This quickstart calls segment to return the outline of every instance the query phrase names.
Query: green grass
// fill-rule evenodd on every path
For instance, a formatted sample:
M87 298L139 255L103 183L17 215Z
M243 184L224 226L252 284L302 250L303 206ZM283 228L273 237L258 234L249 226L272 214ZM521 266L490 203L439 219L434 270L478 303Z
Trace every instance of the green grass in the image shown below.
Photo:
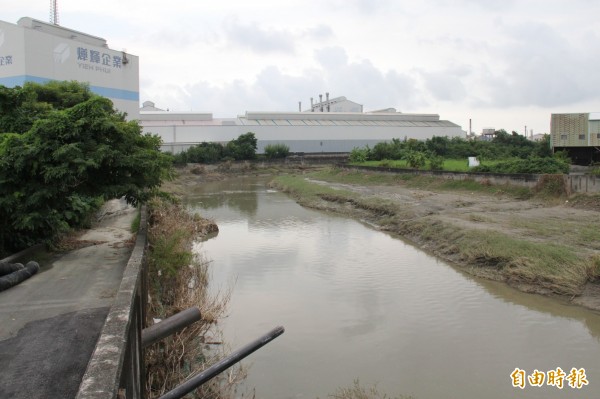
M360 163L351 163L351 165L361 166L386 167L404 169L410 169L407 164L407 160L383 160L381 161L368 161ZM443 168L444 171L461 172L469 172L468 161L465 159L444 159ZM495 160L493 161L482 161L481 165L494 165L500 161ZM424 169L422 170L431 170L429 163L428 161Z
M578 294L588 278L588 269L592 267L591 258L581 255L569 246L553 243L528 241L511 237L505 234L493 231L467 231L458 244L461 248L461 255L465 257L467 261L493 265L500 268L508 278L540 286L555 293L571 295Z
M321 195L326 194L334 195L343 193L343 190L338 190L322 185L310 182L303 176L289 175L282 175L277 177L273 180L272 184L290 194L295 195L301 195L304 200L317 201ZM348 191L347 194L351 194Z
M548 238L554 237L558 240L565 244L573 246L574 245L583 247L590 249L600 250L600 229L598 229L598 220L590 220L586 222L567 221L549 216L543 220L534 220L519 218L513 218L510 222L510 226L522 229L528 234Z
M483 184L471 179L460 180L446 179L434 176L427 176L409 173L405 174L395 174L381 173L374 171L347 170L338 168L330 168L307 174L308 176L317 180L347 184L351 184L368 186L379 185L402 185L408 188L429 190L430 191L459 191L492 195L508 195L516 199L526 199L532 196L531 190L525 187L502 185L504 186L495 186L487 184Z
M135 217L132 221L130 229L132 233L137 233L139 230L141 218L141 210L138 206L137 212Z
M271 183L272 186L276 187L289 194L300 204L309 207L334 211L341 213L347 213L340 205L345 205L371 212L373 215L388 216L396 214L397 210L395 206L389 201L383 200L379 198L363 198L360 194L347 190L336 189L309 181L304 177L292 175L282 175L275 178Z
M426 217L405 223L398 228L398 234L416 237L418 242L426 242L429 248L434 248L437 253L460 259L459 263L489 267L510 284L529 284L552 293L563 295L576 295L580 293L586 281L600 278L600 262L598 257L584 254L565 243L535 241L513 237L507 234L491 230L469 230L436 220L435 218Z

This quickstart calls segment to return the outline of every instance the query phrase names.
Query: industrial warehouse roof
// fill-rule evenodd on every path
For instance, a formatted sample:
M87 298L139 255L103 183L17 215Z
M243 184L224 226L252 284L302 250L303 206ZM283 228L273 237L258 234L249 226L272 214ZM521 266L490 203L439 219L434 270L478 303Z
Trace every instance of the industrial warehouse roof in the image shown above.
M247 126L351 126L407 127L460 127L454 123L446 120L440 120L438 114L412 114L375 112L377 113L301 112L249 112L236 118L213 118L212 113L184 113L149 110L142 108L140 114L140 118L147 126L177 125L198 126L202 125Z
M248 112L243 116L238 116L239 124L251 126L376 126L399 127L457 127L459 126L447 120L439 120L439 115L435 114L420 114L386 113L379 112L375 113L322 113L302 112L288 113L266 112Z
M459 126L447 120L431 121L384 121L362 120L336 120L290 119L249 119L240 118L239 120L242 125L253 126L376 126L399 127L457 127Z

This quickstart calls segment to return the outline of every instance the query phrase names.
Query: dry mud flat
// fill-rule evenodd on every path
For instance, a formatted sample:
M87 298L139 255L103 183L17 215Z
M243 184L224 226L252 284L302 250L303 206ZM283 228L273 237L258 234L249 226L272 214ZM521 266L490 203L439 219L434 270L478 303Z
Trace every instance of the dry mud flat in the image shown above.
M576 200L520 200L506 196L496 196L475 192L453 191L431 191L404 187L400 185L367 185L345 184L311 180L311 182L337 189L358 193L363 200L383 201L389 204L395 204L400 211L393 222L367 211L356 211L361 217L385 230L396 233L412 241L418 246L448 260L475 275L505 282L523 291L547 295L558 295L575 304L600 311L600 280L592 278L571 292L555 289L542 278L521 278L494 264L494 259L472 258L466 259L461 251L452 247L451 238L447 241L434 234L423 234L423 226L443 226L444 230L465 231L475 235L495 234L510 237L511 242L546 244L550 247L561 245L569 248L582 257L592 259L600 257L600 214L597 199L581 197ZM497 259L501 264L504 259Z

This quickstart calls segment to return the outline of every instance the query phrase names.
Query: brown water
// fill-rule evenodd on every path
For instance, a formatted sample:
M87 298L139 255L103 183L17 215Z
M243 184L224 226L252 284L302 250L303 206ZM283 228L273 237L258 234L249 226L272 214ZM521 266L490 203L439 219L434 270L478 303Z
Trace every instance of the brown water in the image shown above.
M189 195L188 202L193 208L216 221L220 230L218 236L197 246L212 262L213 284L222 288L235 281L229 316L223 323L225 337L235 349L279 325L286 326L285 334L249 357L250 372L243 389L255 387L257 398L324 398L341 386L350 386L356 378L365 386L377 385L378 389L391 395L412 395L419 398L600 398L600 314L547 298L517 292L502 284L474 278L398 239L353 220L302 208L284 194L269 189L256 179L205 184ZM529 374L536 370L547 372L558 367L568 375L572 368L584 369L589 384L579 389L571 388L566 379L562 390L553 386L514 388L510 375L517 367Z

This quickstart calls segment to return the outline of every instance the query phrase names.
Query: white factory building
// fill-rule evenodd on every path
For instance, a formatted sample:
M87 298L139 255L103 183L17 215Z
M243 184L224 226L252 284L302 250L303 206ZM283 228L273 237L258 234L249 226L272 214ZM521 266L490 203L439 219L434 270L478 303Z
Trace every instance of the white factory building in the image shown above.
M414 114L397 112L392 108L370 112L362 112L362 105L352 102L342 96L317 103L312 102L310 110L302 112L248 112L235 118L213 118L212 113L172 112L159 109L150 101L145 102L140 111L140 122L145 132L157 134L163 139L163 151L177 153L201 142L218 142L225 143L247 132L253 132L257 139L257 153L263 153L266 145L281 143L287 145L293 153L349 152L356 147L373 146L377 143L394 139L414 139L423 140L436 136L465 136L461 127L447 120L441 120L437 114Z
M26 82L44 83L53 80L87 82L92 92L110 98L118 110L128 114L128 119L139 119L139 60L137 56L109 49L105 39L30 18L24 17L15 25L0 20L0 85L8 87L22 86Z
M439 118L438 114L410 114L398 112L393 108L363 113L363 105L341 97L330 98L328 93L319 96L318 102L311 99L309 108L303 111L300 103L297 112L249 112L233 118L214 118L211 113L171 112L156 108L152 102L146 102L139 109L139 57L127 53L110 49L105 39L24 16L16 24L0 21L0 85L8 87L22 86L26 82L44 83L53 80L87 82L92 92L111 99L118 110L127 113L128 119L138 119L145 132L157 134L163 139L163 150L176 153L202 142L227 142L247 132L253 132L258 140L257 152L262 153L266 145L281 143L288 145L292 153L349 152L355 147L372 146L380 142L395 139L426 139L435 136L464 136L461 126Z

